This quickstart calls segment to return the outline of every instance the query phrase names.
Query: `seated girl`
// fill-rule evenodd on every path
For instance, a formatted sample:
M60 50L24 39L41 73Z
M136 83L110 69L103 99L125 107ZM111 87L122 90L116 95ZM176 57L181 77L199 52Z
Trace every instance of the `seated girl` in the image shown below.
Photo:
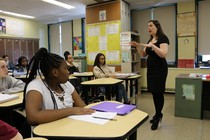
M75 115L90 114L94 112L94 110L88 108L84 108L86 105L80 97L75 89L69 81L68 82L69 76L68 67L64 59L60 56L56 54L46 52L48 51L44 48L40 48L39 50L31 60L29 66L33 65L31 70L26 88L25 102L26 116L29 123L33 126L57 120L71 115ZM37 78L37 73L41 77Z
M115 76L106 64L105 55L101 53L98 53L96 57L94 62L93 73L96 79L97 78L106 78L111 77L115 78ZM128 104L129 102L127 95L127 93L123 84L119 84L121 85L118 85L119 93L119 98L116 100L122 102L122 96L124 100L124 103ZM100 88L102 92L103 90L104 92L104 88Z

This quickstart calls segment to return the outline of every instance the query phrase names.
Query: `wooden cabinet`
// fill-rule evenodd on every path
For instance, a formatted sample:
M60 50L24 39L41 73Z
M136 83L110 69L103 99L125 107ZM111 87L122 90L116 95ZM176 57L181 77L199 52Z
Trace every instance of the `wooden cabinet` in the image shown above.
M129 42L133 41L140 42L140 38L139 34L133 32L127 31L129 32L121 32L120 38L121 46L122 56L121 71L124 73L140 73L141 61L141 59L139 53L138 53L136 48L129 45Z
M4 39L2 38L0 38L0 57L2 57L5 53L5 46L4 48L5 44Z
M6 54L8 55L11 61L15 64L17 64L18 60L18 59L20 56L24 56L28 58L30 60L39 48L39 39L34 39L16 38L0 38L0 56L2 56Z
M14 43L14 48L13 61L14 64L17 64L18 60L18 59L20 56L21 47L19 46L21 46L20 39L15 39L13 43ZM11 57L10 58L12 61Z

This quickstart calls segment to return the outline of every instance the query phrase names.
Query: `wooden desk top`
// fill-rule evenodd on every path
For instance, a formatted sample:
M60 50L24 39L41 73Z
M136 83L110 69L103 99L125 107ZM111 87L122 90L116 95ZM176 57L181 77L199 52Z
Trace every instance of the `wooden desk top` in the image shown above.
M148 118L148 114L144 112L137 109L136 109L124 116L120 116L118 115L114 118L118 120L116 121L110 121L103 125L96 124L88 122L76 120L70 118L66 118L58 120L53 122L42 124L34 128L33 133L38 136L49 138L48 136L53 137L58 137L80 139L89 139L93 140L93 139L97 140L106 138L113 139L124 139L137 130L139 126L141 126ZM95 104L92 104L87 107L89 107Z
M93 72L84 72L80 73L77 73L71 74L72 76L79 77L92 77L93 76Z
M92 80L88 81L85 81L80 84L84 85L112 85L120 83L124 82L123 81L123 80L112 78L101 78Z
M2 103L0 103L0 108L13 107L11 106L21 105L23 101L23 92L19 92L21 93L15 93L13 94L18 94L19 96L19 98L12 100Z
M118 78L116 79L128 80L132 80L137 79L143 77L140 75L133 75L135 76L131 76L123 78Z
M72 80L72 79L76 79L78 78L72 75L69 75L69 79Z

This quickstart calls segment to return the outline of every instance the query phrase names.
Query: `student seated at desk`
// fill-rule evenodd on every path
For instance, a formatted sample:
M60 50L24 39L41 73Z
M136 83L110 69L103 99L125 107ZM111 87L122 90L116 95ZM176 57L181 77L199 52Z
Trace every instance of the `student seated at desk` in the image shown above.
M28 60L25 56L21 56L20 58L19 56L18 63L14 69L13 74L15 76L26 75L27 73L28 64Z
M20 80L16 79L13 77L8 75L8 71L6 61L2 58L0 58L0 93L4 93L6 94L10 93L14 93L23 91L25 84L25 83Z
M30 62L29 67L32 63L32 67L26 87L25 103L26 115L28 122L33 126L57 120L71 115L75 115L90 114L94 112L94 110L87 108L82 108L86 106L80 97L75 89L69 81L68 82L69 77L69 73L67 67L68 67L64 59L58 55L52 53L48 53L46 48L40 48ZM41 77L36 79L38 71L38 75L41 75L39 69L45 78Z
M101 53L98 53L96 57L94 62L93 73L96 79L97 78L105 78L112 77L114 78L115 76L106 64L105 55ZM118 85L119 93L119 98L116 100L122 102L122 96L124 100L124 103L129 104L129 102L125 88L123 84L119 84L121 85ZM99 88L103 91L104 91L104 88L102 87Z
M79 72L78 64L76 64L73 60L73 56L69 53L71 52L65 51L64 53L64 57L66 62L68 66L68 68L67 68L69 72L69 74L73 74L75 72ZM80 86L81 80L82 79L72 79L74 80L70 80L70 81L74 87L75 87L77 92L79 93L81 88Z
M15 127L13 127L10 125L1 120L0 121L0 140L23 140L23 137L22 136Z
M79 72L79 69L78 66L79 68L78 64L73 61L73 56L69 53L71 52L65 51L64 53L64 57L68 66L68 70L70 74L73 74L75 72Z

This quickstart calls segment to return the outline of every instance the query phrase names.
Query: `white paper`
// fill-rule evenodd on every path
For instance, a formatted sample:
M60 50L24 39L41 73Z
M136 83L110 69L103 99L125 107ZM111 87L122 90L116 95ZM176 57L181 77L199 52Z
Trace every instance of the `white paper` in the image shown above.
M89 52L88 55L89 61L94 61L96 56L98 53L99 52Z
M119 61L119 51L107 51L106 54L106 60L109 61Z
M99 36L100 34L100 27L98 26L94 27L89 27L88 30L88 34L89 38L91 36Z
M1 94L0 92L0 103L1 103L15 99L19 97L17 94Z
M107 36L100 36L99 39L99 49L102 50L107 50Z
M108 119L110 119L114 118L117 114L112 112L99 112L97 111L89 115L73 115L68 117L72 119L79 120L89 122L98 124L103 125L109 121ZM107 118L107 119L103 119L95 118L93 117L98 117Z
M118 24L109 24L107 25L106 26L106 34L118 34L119 32L119 28Z

